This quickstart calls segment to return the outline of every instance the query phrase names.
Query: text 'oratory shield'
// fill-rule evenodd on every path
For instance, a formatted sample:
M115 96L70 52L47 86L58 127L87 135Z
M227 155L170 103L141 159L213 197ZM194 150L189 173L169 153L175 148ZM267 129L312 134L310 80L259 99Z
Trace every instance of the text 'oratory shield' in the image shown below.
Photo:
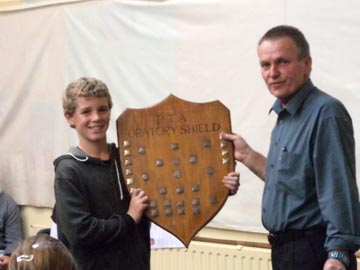
M142 188L148 196L150 201L150 206L146 213L152 221L177 237L187 247L194 235L210 221L222 207L226 201L228 194L228 190L221 181L224 176L235 169L235 162L233 156L233 148L232 143L219 139L220 131L231 132L230 111L220 102L195 103L180 99L173 95L169 95L166 99L152 107L137 109L126 109L117 120L118 142L122 169L129 191L133 188Z

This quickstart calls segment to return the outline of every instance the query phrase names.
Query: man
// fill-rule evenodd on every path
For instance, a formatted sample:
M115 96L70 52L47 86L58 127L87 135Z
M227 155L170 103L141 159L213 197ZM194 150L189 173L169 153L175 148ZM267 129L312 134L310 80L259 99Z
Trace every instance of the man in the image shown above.
M309 46L303 34L297 28L282 25L270 29L258 42L258 54L262 76L271 94L277 98L271 110L278 114L277 122L272 132L270 147L267 158L250 147L242 137L236 134L221 134L222 138L232 141L235 147L235 159L241 162L251 170L265 182L262 206L262 221L265 228L270 232L269 239L272 249L272 262L274 270L325 270L346 269L357 270L355 254L360 245L360 219L359 198L355 170L355 143L351 118L342 103L315 87L310 78L312 62Z
M8 267L9 259L12 252L16 247L18 243L22 240L22 232L20 218L19 210L17 205L13 199L2 191L0 187L0 270L6 270Z

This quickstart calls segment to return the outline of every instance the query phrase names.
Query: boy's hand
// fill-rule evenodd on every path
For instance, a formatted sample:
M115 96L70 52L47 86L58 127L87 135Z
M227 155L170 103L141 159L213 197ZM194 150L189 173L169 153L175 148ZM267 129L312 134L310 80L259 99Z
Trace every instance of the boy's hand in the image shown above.
M129 208L127 214L131 216L134 220L137 225L140 221L144 211L148 208L148 197L142 189L136 188L135 188L132 193L131 195L131 199Z
M237 192L240 185L240 173L238 172L230 172L226 177L225 175L222 181L225 184L223 185L229 189L229 194L231 195L235 195Z

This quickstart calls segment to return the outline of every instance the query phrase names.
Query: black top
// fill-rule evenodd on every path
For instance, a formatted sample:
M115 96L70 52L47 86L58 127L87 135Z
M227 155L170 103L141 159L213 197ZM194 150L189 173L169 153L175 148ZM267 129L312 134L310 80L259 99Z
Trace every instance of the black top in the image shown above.
M127 190L120 168L118 149L113 144L109 146L111 150L110 162L105 162L99 159L88 156L78 148L71 148L68 154L60 156L54 161L55 171L56 220L58 228L58 237L69 249L77 261L81 270L150 270L150 251L149 220L144 216L137 226L134 221L127 213L130 201L130 196Z

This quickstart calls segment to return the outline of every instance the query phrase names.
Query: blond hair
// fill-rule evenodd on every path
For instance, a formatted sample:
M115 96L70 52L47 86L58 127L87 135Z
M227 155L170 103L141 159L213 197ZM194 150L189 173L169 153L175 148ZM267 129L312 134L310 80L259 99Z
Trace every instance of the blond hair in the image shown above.
M38 235L27 238L19 243L17 247L13 252L10 258L8 270L77 270L78 268L76 263L73 257L64 245L60 241L45 234L38 234Z
M70 83L67 87L64 93L63 98L63 109L65 114L73 115L76 109L77 103L77 97L107 97L108 105L111 110L113 103L108 88L105 83L98 79L90 77L82 77L75 81Z

